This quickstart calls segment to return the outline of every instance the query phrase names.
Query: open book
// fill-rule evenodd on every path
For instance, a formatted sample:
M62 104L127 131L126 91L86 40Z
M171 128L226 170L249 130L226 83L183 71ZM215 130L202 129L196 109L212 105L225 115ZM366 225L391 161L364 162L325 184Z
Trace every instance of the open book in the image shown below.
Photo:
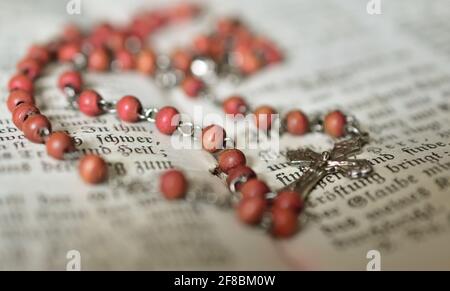
M221 87L220 96L237 92L246 97L252 106L270 103L282 113L297 107L308 113L340 108L355 115L373 138L359 157L368 159L374 167L374 174L364 179L350 180L337 174L325 177L309 196L305 216L307 222L296 236L288 240L273 239L261 229L249 228L239 223L233 210L196 202L164 200L158 190L158 178L161 172L171 167L182 168L188 175L191 194L228 193L222 181L208 172L216 165L214 159L203 151L173 149L168 137L160 135L151 124L124 124L113 116L89 118L67 108L67 102L56 87L57 76L65 67L51 67L38 82L37 104L51 118L56 130L68 130L76 139L78 148L84 152L99 152L110 164L111 177L105 185L93 186L84 184L78 176L75 161L60 162L47 157L44 147L26 141L12 123L5 105L0 106L0 269L38 269L65 270L73 249L81 255L81 269L86 270L98 269L141 270L181 269L256 270L343 269L365 270L374 251L381 256L381 269L450 269L450 133L450 13L447 0L348 1L328 0L245 1L208 1L206 15L196 24L169 30L156 39L154 45L159 52L187 44L190 36L206 29L218 15L240 15L251 26L279 44L287 56L286 61L245 80L236 87ZM141 7L155 5L154 1L81 1L81 14L68 15L64 1L6 1L0 4L0 98L3 105L7 94L6 84L17 62L32 43L50 39L68 21L90 24L105 18L121 22ZM173 105L190 116L195 105L202 105L205 111L223 113L206 100L187 100L179 90L160 91L152 81L136 74L88 74L85 80L106 98L116 99L126 94L136 95L147 106ZM249 164L274 188L281 188L298 169L285 166L284 150L307 145L319 150L331 147L332 140L313 134L300 138L283 136L280 142L281 154L274 156L259 150L244 151L250 156Z

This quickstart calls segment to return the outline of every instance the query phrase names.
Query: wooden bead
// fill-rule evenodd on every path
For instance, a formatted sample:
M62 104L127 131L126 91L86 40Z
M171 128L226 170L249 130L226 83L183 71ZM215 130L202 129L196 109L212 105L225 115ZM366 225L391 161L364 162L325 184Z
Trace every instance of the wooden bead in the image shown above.
M42 70L42 68L41 64L37 60L29 58L25 58L17 64L17 70L28 77L31 80L35 80L40 74Z
M233 33L240 25L241 27L241 23L238 19L229 17L225 17L218 20L216 24L216 29L219 35L229 35Z
M104 112L103 111L100 105L102 98L96 91L92 90L84 90L79 96L77 102L78 102L79 110L83 113L89 116L95 116L99 115Z
M36 60L42 65L43 65L47 64L50 60L51 56L49 51L48 50L45 46L38 45L34 45L30 47L27 53L27 58L30 58Z
M101 183L105 181L108 175L108 167L104 159L97 155L89 154L82 157L79 163L79 173L82 179L87 183L92 184L96 184Z
M127 122L137 122L139 119L139 115L141 114L142 108L140 101L135 97L130 95L122 97L117 103L116 106L117 110L117 114L120 119Z
M211 46L211 41L209 37L205 35L198 35L194 40L194 49L196 52L197 53L201 55L209 55Z
M244 223L248 224L253 225L260 223L262 219L264 213L267 207L267 202L265 199L257 198L247 198L241 200L238 205L237 210L238 216L240 220Z
M165 198L170 200L184 198L188 187L188 183L184 175L181 171L177 170L170 170L162 174L160 178L160 191L164 194Z
M225 57L226 49L225 50L226 42L226 38L214 36L211 39L210 46L209 55L214 61L219 62Z
M162 108L157 112L155 119L156 126L160 132L167 135L171 135L177 128L178 125L180 121L180 116L178 111L175 107L167 106Z
M31 79L29 79L26 75L22 74L17 74L11 78L8 84L8 87L9 91L18 90L22 90L27 92L31 94L33 94L34 90L34 85Z
M58 52L63 42L59 39L52 39L54 40L50 40L45 46L45 48L48 52L49 56L49 61L56 60L57 60L58 56ZM45 65L45 63L42 64Z
M282 61L283 59L283 55L282 53L276 45L272 42L264 38L260 37L253 41L253 46L256 50L260 52L263 57L265 63L270 64L278 63Z
M274 236L281 238L286 238L291 236L297 232L298 226L298 218L297 214L293 211L288 209L272 209L272 225L271 229Z
M324 119L324 131L331 136L336 138L341 137L345 135L346 117L341 111L334 111L327 114Z
M251 52L246 53L241 55L242 63L239 65L240 71L246 75L250 75L255 73L262 67L262 63L261 61L256 54L252 52Z
M83 36L80 28L76 25L72 23L68 24L63 28L62 36L65 41L70 42L76 42L80 40L81 40L82 36Z
M268 193L272 190L268 187L266 183L258 179L252 179L244 183L240 189L243 199L251 198L255 198L266 199L266 193Z
M136 36L140 39L146 39L149 34L152 30L153 29L151 24L149 20L146 15L136 15L133 19L130 26L130 30L132 34Z
M13 90L9 95L7 101L7 106L9 111L12 112L19 105L23 103L35 104L34 103L34 99L32 95L28 92L23 90Z
M35 114L28 116L23 123L22 128L25 137L32 142L37 143L44 143L46 138L46 134L51 134L51 124L47 117L43 115L39 114Z
M240 50L239 47L245 47L249 48L242 51L252 51L252 50L260 56L260 52L256 50L255 43L256 40L254 36L251 31L247 28L243 26L239 26L234 32L235 36L234 37L236 42L234 48L238 51Z
M113 51L117 51L126 49L127 38L129 37L128 33L124 31L116 30L114 30L107 40L107 46Z
M75 146L71 137L67 134L63 132L53 132L48 138L46 142L46 147L48 155L56 159L63 160L64 158L64 154L67 153L75 151Z
M276 114L276 110L269 106L261 106L254 110L255 120L255 122L258 129L263 130L268 130L271 128L274 117L273 115Z
M226 114L230 114L234 116L233 117L239 114L243 114L247 111L248 107L247 103L245 101L242 97L238 96L232 96L228 98L223 102L223 109Z
M111 24L103 22L96 25L92 31L89 40L92 45L97 48L105 47L107 44L108 39L110 39L110 38L114 32L114 28Z
M250 167L246 166L239 166L230 170L227 177L226 181L228 186L230 186L232 182L236 179L243 177L246 177L248 181L249 180L255 178L256 178L256 174ZM237 190L241 190L242 183L239 182L235 185Z
M242 151L241 151L237 149L227 149L225 150L219 154L218 159L218 166L221 171L225 173L227 173L232 169L238 166L244 166L246 163L246 158Z
M64 63L73 61L77 55L81 53L81 48L79 44L77 43L67 43L59 48L58 53L58 58L59 62Z
M294 191L283 191L279 193L278 193L277 197L274 200L273 208L284 209L289 209L295 212L295 213L299 213L303 207L303 200L300 195L300 194Z
M224 148L224 140L226 136L226 132L225 131L221 126L217 125L209 125L202 130L202 143L203 149L209 152L213 153L219 150Z
M236 44L233 49L233 52L236 56L236 64L239 68L243 65L244 61L244 56L246 55L250 55L254 53L252 46L253 39L250 37L251 38L239 39L236 43Z
M108 70L110 61L110 58L106 50L102 48L98 48L98 49L93 50L89 56L88 61L88 67L91 71L95 71L99 72Z
M60 90L64 91L65 87L70 87L75 90L78 94L81 90L83 85L83 81L80 73L76 71L66 71L62 74L59 77L58 82L58 86Z
M192 55L190 52L183 50L176 50L172 55L171 59L172 61L173 67L185 73L189 72L192 60Z
M148 49L144 49L137 55L136 62L136 67L137 71L141 73L146 75L150 75L153 74L156 68L156 57L154 53L150 50Z
M290 133L294 135L302 135L306 133L309 129L309 122L307 117L302 111L298 110L294 110L289 112L286 116L285 122L286 130Z
M198 5L190 3L182 2L178 4L177 4L167 12L171 21L179 21L193 18L196 15L200 12L200 8Z
M181 85L183 90L187 96L192 97L197 97L200 93L205 87L205 85L203 81L195 77L191 76L186 76L183 81Z
M118 50L115 54L115 57L117 62L118 68L123 71L132 70L134 67L134 56L128 51L124 49L120 49L122 50Z
M18 129L22 131L23 124L28 117L35 114L40 114L40 113L39 109L32 104L28 103L22 103L15 108L13 112L12 117L13 122Z

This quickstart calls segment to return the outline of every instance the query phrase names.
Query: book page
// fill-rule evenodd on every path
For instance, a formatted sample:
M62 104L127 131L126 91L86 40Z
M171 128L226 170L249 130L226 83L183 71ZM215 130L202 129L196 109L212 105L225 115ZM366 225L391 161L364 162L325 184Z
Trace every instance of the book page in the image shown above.
M66 99L56 86L58 75L68 67L51 66L38 81L36 97L38 106L51 120L55 130L67 130L74 138L81 153L99 153L109 162L110 177L105 185L87 186L78 175L76 161L56 161L47 156L44 146L29 143L15 127L5 105L0 106L0 269L66 270L68 252L75 250L81 254L82 270L330 270L366 270L368 251L375 250L381 254L381 270L450 269L450 253L445 251L450 239L450 92L448 27L450 16L445 1L381 1L381 15L367 13L366 1L309 0L299 1L207 1L205 15L195 23L162 31L151 44L158 50L169 52L171 48L188 44L192 36L207 30L220 15L239 15L256 31L272 39L283 48L287 60L235 85L217 84L216 91L221 99L237 92L245 96L252 107L264 104L273 105L281 114L297 107L310 114L339 108L355 116L372 138L358 158L369 159L375 172L367 178L351 180L337 174L326 176L314 189L308 198L302 229L293 238L286 240L274 239L263 230L242 225L231 208L209 204L204 201L229 195L224 182L209 172L217 164L212 156L201 150L175 149L169 137L163 136L149 123L125 124L112 115L89 118L69 108ZM8 80L15 71L15 66L32 43L49 40L68 22L90 25L105 19L122 23L142 7L169 5L164 1L82 1L81 15L67 15L65 1L47 1L36 3L27 1L1 2L0 87L2 105L6 102ZM136 95L146 107L172 105L191 117L200 105L204 112L222 114L220 109L207 100L188 100L179 89L167 91L159 89L152 80L134 73L86 73L86 82L110 101L125 95ZM282 188L302 174L299 169L286 165L286 150L306 146L318 151L331 148L334 141L320 134L309 134L303 137L281 136L279 150L244 149L251 167L274 189ZM159 192L159 174L172 167L184 169L190 183L188 197L201 197L185 201L167 202ZM13 27L9 24L17 13L21 15Z

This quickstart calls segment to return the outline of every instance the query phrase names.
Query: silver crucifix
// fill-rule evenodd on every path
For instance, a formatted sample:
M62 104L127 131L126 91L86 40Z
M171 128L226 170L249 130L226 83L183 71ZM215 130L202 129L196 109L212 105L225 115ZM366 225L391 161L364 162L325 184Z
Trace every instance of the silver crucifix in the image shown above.
M367 141L368 137L365 134L353 136L349 139L341 141L336 143L331 151L325 151L320 154L308 149L299 149L286 152L290 164L298 167L307 169L300 179L284 188L294 190L305 198L319 181L327 175L339 172L350 178L359 178L367 176L372 170L372 167L368 160L348 158L360 152L363 146Z

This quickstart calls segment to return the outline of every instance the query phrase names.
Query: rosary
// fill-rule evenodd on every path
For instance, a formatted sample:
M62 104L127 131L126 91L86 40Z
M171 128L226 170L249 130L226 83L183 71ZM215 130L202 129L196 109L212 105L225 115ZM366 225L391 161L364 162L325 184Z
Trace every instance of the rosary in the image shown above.
M264 37L255 34L238 19L230 18L220 19L212 33L196 36L190 49L177 49L169 56L156 54L145 42L147 38L168 25L187 21L199 15L202 11L198 5L183 3L170 8L139 12L126 27L116 27L107 23L101 24L86 32L73 25L66 27L62 35L49 43L33 45L28 51L25 58L16 65L18 73L11 78L8 84L9 94L7 103L13 122L30 142L45 144L48 155L60 160L78 157L73 140L66 132L60 131L53 132L49 119L34 105L34 83L46 65L54 61L72 64L73 68L59 76L58 86L66 96L72 108L77 109L88 116L97 116L101 114L116 114L119 119L127 123L142 122L154 123L160 133L166 135L180 134L185 137L194 138L195 129L200 129L202 149L214 155L218 163L212 174L224 178L239 219L244 223L265 228L276 237L291 237L299 228L299 216L304 207L304 201L317 183L326 175L338 172L350 178L366 177L373 169L367 160L349 158L360 152L369 139L368 134L360 130L356 120L337 110L310 119L300 110L292 110L282 117L282 133L299 136L312 132L323 132L338 140L332 150L318 153L308 149L289 150L286 155L290 165L303 169L303 174L296 182L276 191L272 191L247 164L246 155L238 149L223 127L213 124L203 127L181 120L179 111L170 105L159 108L144 108L138 98L128 95L116 101L108 101L95 91L84 88L81 73L86 69L97 72L134 70L153 79L165 90L179 86L188 98L207 98L223 108L224 113L235 117L252 113L257 130L266 131L271 128L276 110L270 106L261 106L252 110L242 96L230 96L221 103L209 92L206 78L212 75L245 78L265 68L283 61L283 55L276 45ZM86 183L95 184L105 181L108 175L107 164L101 156L89 154L79 157L79 174ZM160 190L168 200L184 198L188 188L188 182L183 172L173 168L160 176Z

